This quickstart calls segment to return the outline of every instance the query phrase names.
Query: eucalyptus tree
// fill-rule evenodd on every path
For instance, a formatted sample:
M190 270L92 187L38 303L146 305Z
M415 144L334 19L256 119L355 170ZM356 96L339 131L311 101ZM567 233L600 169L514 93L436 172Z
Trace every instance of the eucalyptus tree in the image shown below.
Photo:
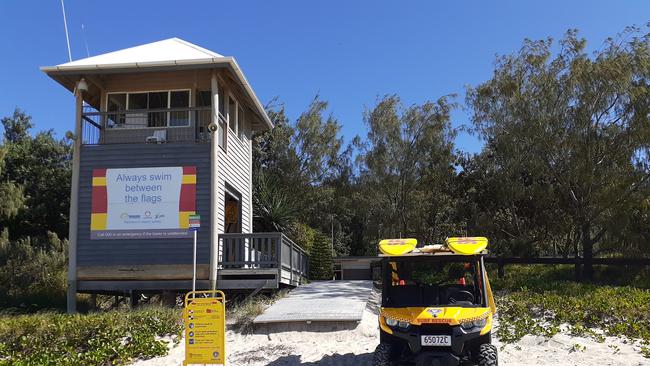
M466 218L468 235L487 236L490 240L490 252L499 255L511 255L523 257L550 256L561 256L566 257L570 254L576 239L574 233L567 229L567 218L553 195L549 194L551 187L547 179L536 171L523 166L510 166L506 169L502 168L499 158L501 153L495 153L490 146L486 146L481 153L473 156L461 156L459 163L461 169L456 180L456 195L462 204L458 206L458 216ZM568 237L562 234L566 232L570 233Z
M2 161L3 168L0 172L0 180L4 186L1 199L4 205L8 202L18 203L19 186L23 197L23 201L15 215L9 220L4 220L5 227L10 227L10 236L14 238L26 235L35 236L46 236L48 231L54 232L60 237L67 237L71 166L71 145L68 139L56 139L52 131L43 131L31 136L32 118L18 108L11 117L6 117L1 120L4 127L4 139L2 147L4 154Z
M373 109L366 112L365 121L369 130L365 141L359 140L360 183L366 200L367 241L384 237L415 236L424 241L431 241L449 235L449 230L440 230L450 222L450 217L445 212L450 204L446 184L453 176L453 141L454 133L450 121L450 112L454 105L445 97L421 105L403 106L398 96L391 95L381 99Z
M286 222L299 218L316 228L325 222L330 222L328 218L333 204L333 190L327 187L327 183L335 178L340 172L345 170L341 165L345 160L346 151L342 151L342 138L340 134L341 124L330 114L326 114L328 104L316 96L302 114L292 124L287 116L283 105L274 100L266 108L276 127L255 137L253 153L254 175L255 181L260 181L259 188L255 193L255 215L261 218L268 223L282 216L284 223L277 222L271 225L277 227L286 227ZM286 198L274 197L273 191ZM272 192L268 193L259 190L263 188Z
M18 185L11 181L0 182L0 222L14 218L23 206L25 197L24 196L22 186ZM4 162L4 158L6 154L6 150L3 146L0 150L0 173L1 175L5 165Z
M554 201L563 213L556 218L566 224L564 235L576 234L585 263L584 277L592 278L592 258L604 236L612 231L616 217L630 215L631 209L648 192L650 144L650 89L648 83L650 76L650 37L642 32L645 28L630 28L615 39L608 39L601 48L589 56L586 52L586 41L573 29L559 42L559 51L553 54L553 40L526 41L518 53L497 58L493 78L467 91L467 102L473 113L473 124L485 142L496 169L510 174L517 172L529 174L535 187L547 193L538 199Z
M0 306L19 303L57 305L65 302L66 239L67 231L70 185L70 157L71 147L68 139L57 140L52 132L48 131L31 134L33 125L31 117L17 108L13 115L2 118L1 122L4 128L3 139L0 145Z

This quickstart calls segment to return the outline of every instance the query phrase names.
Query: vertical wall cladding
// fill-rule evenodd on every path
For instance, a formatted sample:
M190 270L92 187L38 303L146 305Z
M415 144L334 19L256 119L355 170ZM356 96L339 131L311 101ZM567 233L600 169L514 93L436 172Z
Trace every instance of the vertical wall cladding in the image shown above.
M225 220L224 208L225 206L225 182L240 193L242 198L242 233L248 233L252 232L252 190L251 182L252 176L252 155L250 136L250 129L241 139L232 131L228 128L228 138L226 147L226 151L219 148L218 155L218 209L217 213L218 221L218 232L224 232Z
M201 215L201 227L198 233L197 263L209 264L210 232L210 143L192 143L170 144L128 144L83 146L81 156L77 258L78 266L126 265L147 264L151 265L178 264L192 264L192 238L123 240L90 240L91 196L92 172L93 168L125 168L179 166L196 166L197 170L196 205L197 213Z

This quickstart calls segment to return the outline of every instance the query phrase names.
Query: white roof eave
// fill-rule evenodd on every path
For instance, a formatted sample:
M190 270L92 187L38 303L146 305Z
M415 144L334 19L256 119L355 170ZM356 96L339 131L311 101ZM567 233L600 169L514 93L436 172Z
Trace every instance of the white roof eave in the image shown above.
M160 61L148 62L124 63L109 64L81 65L69 65L47 66L39 68L46 73L59 71L72 72L79 71L77 72L103 70L111 70L158 67L168 67L188 65L200 65L221 64L230 63L233 57L220 57L218 58L207 58L203 59L181 60Z

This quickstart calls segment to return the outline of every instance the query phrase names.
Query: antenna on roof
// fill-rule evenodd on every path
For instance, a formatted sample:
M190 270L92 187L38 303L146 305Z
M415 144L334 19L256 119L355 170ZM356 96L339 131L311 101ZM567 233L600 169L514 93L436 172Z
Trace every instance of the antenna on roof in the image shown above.
M83 23L81 25L83 37L84 42L87 54L87 57L90 57L89 52L89 50L87 40L85 34L85 27Z
M61 0L62 9L63 15L64 24L66 37L67 47L69 59L70 63L72 61L71 54L70 44L68 31L67 22L64 4L64 0Z

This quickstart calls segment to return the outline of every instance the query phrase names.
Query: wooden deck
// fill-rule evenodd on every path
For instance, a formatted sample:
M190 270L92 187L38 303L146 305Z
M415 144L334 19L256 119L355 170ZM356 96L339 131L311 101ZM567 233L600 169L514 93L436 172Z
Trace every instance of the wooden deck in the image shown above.
M249 234L219 234L219 260L217 284L218 289L254 289L263 288L267 289L278 288L283 285L288 286L296 286L304 282L308 273L308 257L305 251L282 233L253 233Z
M272 289L288 286L297 286L305 282L308 275L308 256L303 249L281 233L271 232L272 233L219 234L219 240L217 276L217 289L226 290L249 290ZM192 264L181 265L124 265L102 266L80 266L77 271L78 285L78 292L116 294L123 294L131 291L146 292L173 291L182 292L192 289ZM210 289L209 264L198 264L197 269L197 289Z

